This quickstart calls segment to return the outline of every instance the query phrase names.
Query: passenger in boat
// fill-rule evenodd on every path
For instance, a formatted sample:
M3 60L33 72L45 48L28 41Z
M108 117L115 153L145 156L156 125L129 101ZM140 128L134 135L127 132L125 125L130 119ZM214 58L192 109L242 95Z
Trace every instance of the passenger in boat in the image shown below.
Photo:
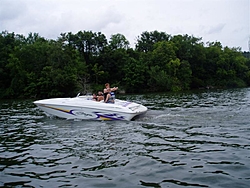
M109 92L113 98L114 101L115 99L115 93L114 92L119 88L117 87L110 88L110 84L108 83L105 84L104 95L104 99L105 99L107 94L105 93L109 93L107 91L107 89L110 89L110 92Z
M94 93L93 92L93 96L92 100L97 101L98 101L98 96Z
M102 92L100 91L98 91L97 97L97 101L101 101L104 100L104 97Z
M113 91L115 91L119 88L117 87L110 88L110 85L111 84L107 83L105 85L105 89L111 88L109 89L111 89L111 93Z
M114 99L112 95L110 94L111 92L111 88L109 88L105 89L106 92L104 94L104 102L107 103L114 103Z

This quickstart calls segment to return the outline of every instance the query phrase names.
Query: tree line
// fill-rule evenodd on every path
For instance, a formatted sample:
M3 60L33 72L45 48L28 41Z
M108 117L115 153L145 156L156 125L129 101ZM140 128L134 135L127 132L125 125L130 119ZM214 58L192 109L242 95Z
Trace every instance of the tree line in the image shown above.
M203 39L187 35L178 35L172 36L164 32L154 31L150 32L146 31L137 37L134 49L130 47L129 41L121 34L113 34L108 41L106 36L100 32L84 31L80 31L74 34L70 32L61 34L56 40L46 39L36 33L31 33L27 36L3 31L0 35L0 98L28 98L35 97L39 98L56 97L74 96L79 92L89 92L102 90L106 81L129 93L156 92L177 91L209 87L218 87L222 88L235 87L246 87L250 85L250 59L243 55L240 48L235 48L223 47L220 42L209 42L205 44L201 41Z

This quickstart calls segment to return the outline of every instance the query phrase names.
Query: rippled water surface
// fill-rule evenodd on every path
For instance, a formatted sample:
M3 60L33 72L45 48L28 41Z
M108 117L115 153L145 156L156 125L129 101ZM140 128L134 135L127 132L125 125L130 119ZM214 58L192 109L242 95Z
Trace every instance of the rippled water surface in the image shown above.
M250 88L244 89L205 91L171 94L133 95L120 96L120 98L139 102L150 108L145 116L134 121L126 122L116 121L112 122L106 121L83 121L65 120L52 117L48 117L34 106L31 100L19 101L1 101L0 120L0 186L5 187L158 187L249 187L250 183Z

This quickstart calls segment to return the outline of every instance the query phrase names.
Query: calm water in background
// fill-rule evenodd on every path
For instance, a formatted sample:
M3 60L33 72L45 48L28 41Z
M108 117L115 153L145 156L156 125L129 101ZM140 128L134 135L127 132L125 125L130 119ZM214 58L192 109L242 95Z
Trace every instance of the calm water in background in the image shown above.
M118 98L139 102L150 108L145 116L134 121L128 122L117 121L113 122L103 121L74 121L48 117L34 106L31 100L19 101L0 101L0 186L9 187L158 187L249 187L250 183L250 88L243 89L204 91L170 94L134 95L121 96Z

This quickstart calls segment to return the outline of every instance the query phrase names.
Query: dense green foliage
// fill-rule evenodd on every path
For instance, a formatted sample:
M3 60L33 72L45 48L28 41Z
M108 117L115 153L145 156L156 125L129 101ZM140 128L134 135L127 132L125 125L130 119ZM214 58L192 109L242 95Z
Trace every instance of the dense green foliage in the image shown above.
M245 87L250 85L250 60L237 48L232 48L224 47L218 42L212 42L205 45L201 42L201 38L196 38L192 36L184 35L171 36L163 32L154 31L152 32L143 32L137 39L135 49L130 48L130 44L123 34L113 34L108 42L106 36L99 32L97 33L90 31L80 31L76 34L68 33L64 33L59 36L57 40L49 40L42 37L35 33L31 33L26 37L22 35L11 33L5 31L0 34L0 98L35 97L52 97L73 96L80 92L89 92L103 89L105 83L109 82L128 92L178 91L204 87Z

